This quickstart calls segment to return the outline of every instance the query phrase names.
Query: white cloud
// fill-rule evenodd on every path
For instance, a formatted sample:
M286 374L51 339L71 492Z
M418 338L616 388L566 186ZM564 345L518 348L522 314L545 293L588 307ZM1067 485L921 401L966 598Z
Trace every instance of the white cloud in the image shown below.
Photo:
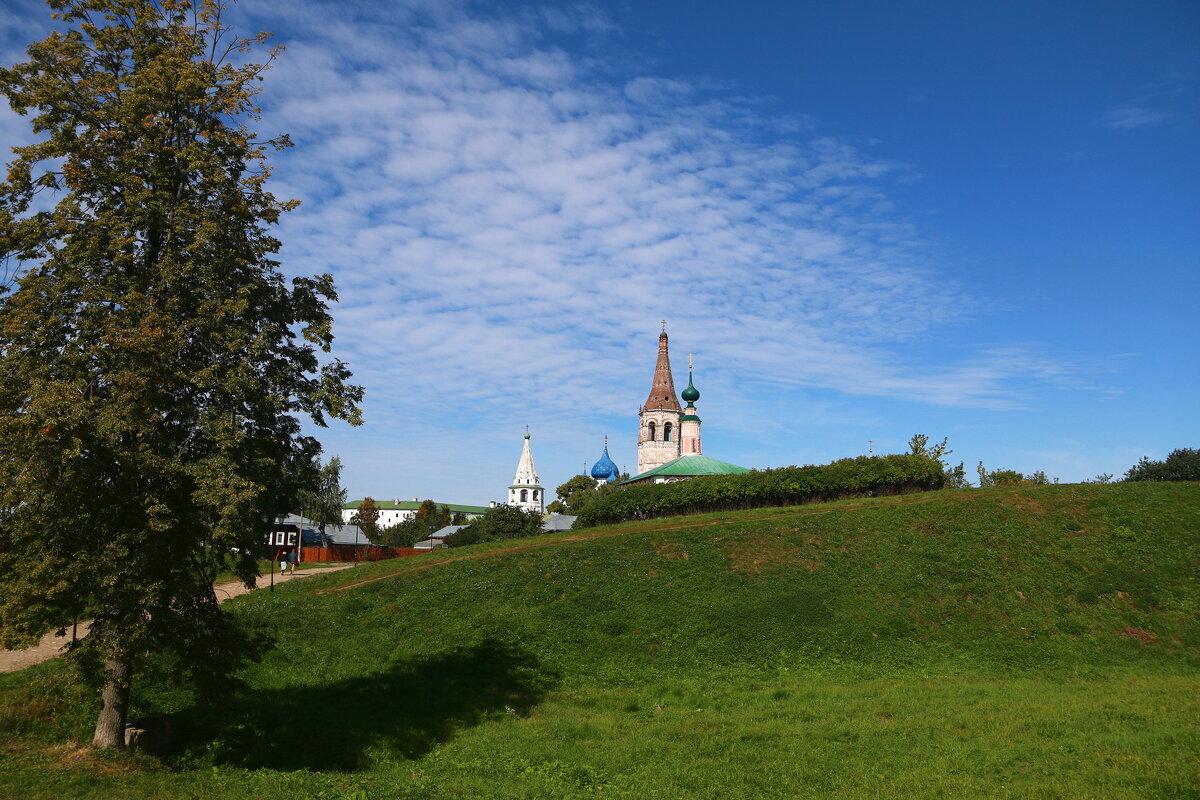
M1168 111L1152 109L1136 105L1127 105L1111 110L1101 118L1100 123L1109 128L1124 130L1160 125L1170 120L1172 116Z
M290 133L298 146L276 158L275 193L304 201L282 224L283 262L293 273L331 272L339 288L336 348L368 390L367 419L375 436L404 436L407 451L428 462L442 437L418 430L494 431L529 421L558 436L592 414L629 419L646 392L660 319L667 318L677 351L699 350L712 386L769 383L956 406L1006 407L1022 402L1013 385L1056 378L1054 361L998 351L932 367L915 361L902 344L970 314L973 304L930 262L919 232L891 212L885 190L897 168L835 138L812 136L810 121L762 119L753 107L701 83L627 74L598 48L567 52L549 41L555 34L604 38L614 27L594 6L579 5L506 18L469 15L460 4L438 2L348 6L310 2L290 3L288 21L252 17L279 11L263 3L236 7L253 28L276 29L287 49L267 79L262 134ZM757 412L749 398L739 424L753 425Z
M290 50L271 77L266 128L293 131L303 144L281 160L278 178L306 202L284 225L288 264L295 270L332 269L341 289L340 340L351 355L388 359L388 371L411 376L395 400L422 409L442 390L445 374L464 375L505 390L469 403L504 407L532 395L550 368L561 390L537 399L542 414L577 413L579 399L603 387L622 387L598 403L603 412L628 413L652 353L657 320L665 317L689 349L703 349L709 364L738 372L744 381L777 380L949 405L1013 405L1009 379L1041 373L992 358L930 370L907 363L896 343L953 320L970 302L925 264L919 233L891 214L882 185L894 168L833 137L775 139L769 123L755 129L753 113L690 83L642 75L615 82L587 78L574 57L545 44L536 18L474 19L452 6L434 22L394 24L383 18L332 29L316 24L288 31ZM446 415L458 414L468 401L438 401ZM598 362L590 356L601 345L617 354Z

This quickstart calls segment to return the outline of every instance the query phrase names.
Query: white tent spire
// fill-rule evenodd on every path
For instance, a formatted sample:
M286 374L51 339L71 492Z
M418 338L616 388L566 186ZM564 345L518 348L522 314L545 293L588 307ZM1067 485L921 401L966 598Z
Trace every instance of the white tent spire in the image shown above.
M537 475L530 447L530 436L527 425L523 447L512 484L509 488L509 495L508 504L530 510L535 510L541 513L544 509L544 492Z

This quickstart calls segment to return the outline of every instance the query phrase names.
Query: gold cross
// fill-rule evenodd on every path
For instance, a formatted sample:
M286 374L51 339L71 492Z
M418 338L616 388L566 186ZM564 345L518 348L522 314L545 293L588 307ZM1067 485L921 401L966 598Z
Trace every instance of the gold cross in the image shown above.
M689 354L689 371L693 370L694 364L694 354Z
M666 324L666 320L664 319L660 322L662 322L662 332L665 333Z

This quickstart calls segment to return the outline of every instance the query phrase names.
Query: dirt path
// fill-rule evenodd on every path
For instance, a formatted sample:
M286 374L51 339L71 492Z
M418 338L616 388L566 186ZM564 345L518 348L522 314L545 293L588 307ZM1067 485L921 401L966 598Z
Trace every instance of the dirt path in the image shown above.
M0 650L0 673L14 672L57 656L62 649L71 641L71 630L67 629L65 636L59 637L54 630L46 634L36 646L21 650ZM331 567L301 569L295 573L275 574L273 581L277 584L314 575L330 573L352 566L350 563ZM238 580L214 586L219 602L244 594L250 591ZM90 621L80 621L77 634L80 638L86 635L90 626ZM270 586L270 576L263 576L259 581L258 590Z

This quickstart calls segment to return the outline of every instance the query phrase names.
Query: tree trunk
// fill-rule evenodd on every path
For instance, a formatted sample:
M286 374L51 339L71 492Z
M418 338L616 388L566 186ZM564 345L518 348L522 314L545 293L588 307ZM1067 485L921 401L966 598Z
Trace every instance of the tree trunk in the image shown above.
M131 660L128 655L121 655L105 662L105 680L101 697L101 707L94 732L93 745L102 748L125 749L125 725L127 717L130 692Z

